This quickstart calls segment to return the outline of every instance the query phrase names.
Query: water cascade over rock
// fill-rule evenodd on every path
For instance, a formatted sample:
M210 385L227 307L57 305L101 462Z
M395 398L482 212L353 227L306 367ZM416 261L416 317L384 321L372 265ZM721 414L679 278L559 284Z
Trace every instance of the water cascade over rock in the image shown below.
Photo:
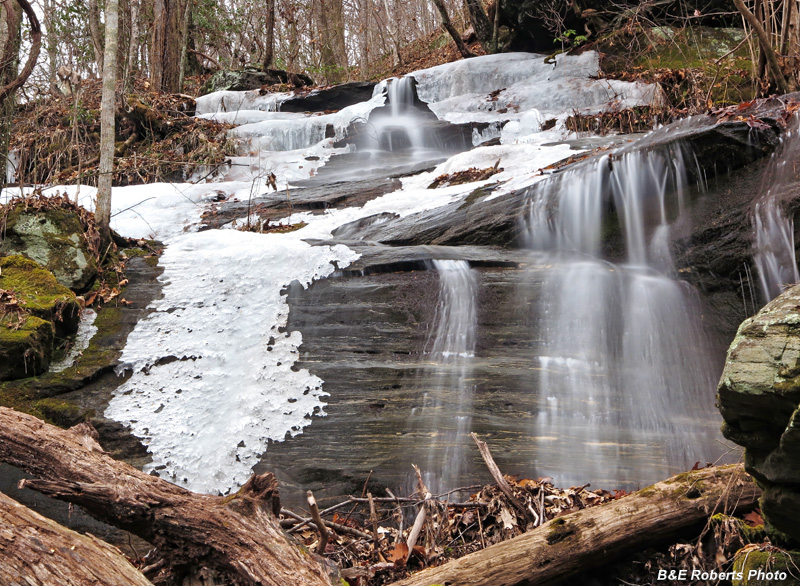
M754 261L758 274L762 301L766 303L778 296L786 286L800 281L795 252L793 219L787 216L784 210L786 185L794 173L794 164L800 154L800 119L795 115L792 119L790 128L782 138L779 148L771 157L764 175L764 185L761 196L754 209L753 219L755 235L754 250Z
M714 367L703 331L695 293L691 287L676 280L667 239L671 222L680 216L684 206L687 155L679 145L668 151L615 151L565 172L545 189L533 190L525 231L528 248L545 252L553 270L539 299L537 317L540 408L534 423L539 436L564 438L589 457L567 477L573 482L583 475L597 478L612 461L622 471L629 467L647 469L648 465L636 462L638 449L659 450L666 462L677 467L691 459L693 446L701 446L712 431L702 423L712 412L709 401L697 403L696 396L709 396L714 387ZM612 251L611 261L602 246L614 232L625 251Z
M439 296L429 350L424 356L429 368L421 371L420 384L424 396L423 405L412 412L409 424L415 433L432 434L432 439L425 468L426 486L435 492L441 492L454 487L465 467L465 448L469 447L474 386L472 375L476 340L478 283L476 274L464 260L433 260L431 264L439 277Z

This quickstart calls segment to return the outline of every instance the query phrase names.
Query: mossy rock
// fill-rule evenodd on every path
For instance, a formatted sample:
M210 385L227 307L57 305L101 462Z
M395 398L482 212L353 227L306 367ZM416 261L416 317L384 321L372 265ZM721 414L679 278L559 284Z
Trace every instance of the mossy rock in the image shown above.
M58 282L53 274L35 262L19 255L0 257L0 289L12 290L20 301L23 308L33 316L51 323L56 338L64 338L76 332L80 321L80 307L73 292Z
M42 373L48 368L52 357L53 345L53 328L50 322L31 315L23 317L21 324L17 324L16 317L9 314L0 319L0 380L10 380L34 376Z
M800 552L772 551L760 551L745 548L737 553L734 559L733 570L737 574L741 573L741 579L732 580L733 586L762 586L785 585L800 585Z
M0 252L7 254L19 254L38 262L54 274L59 283L76 292L82 292L89 289L97 276L97 263L87 246L83 236L84 231L77 213L64 209L55 209L38 211L25 208L23 204L18 204L6 215L4 239L0 245Z

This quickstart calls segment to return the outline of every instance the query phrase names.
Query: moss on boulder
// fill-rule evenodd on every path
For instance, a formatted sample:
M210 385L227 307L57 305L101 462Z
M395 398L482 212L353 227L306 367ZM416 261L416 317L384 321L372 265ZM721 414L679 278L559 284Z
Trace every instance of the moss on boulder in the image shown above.
M42 373L48 368L51 360L53 348L53 328L51 323L37 317L30 315L23 317L19 324L14 317L7 315L0 319L0 380L9 380L34 376Z
M12 290L20 301L22 308L32 315L53 324L55 338L64 338L76 332L80 318L80 307L73 292L58 282L54 275L35 262L19 255L0 257L0 289Z
M0 380L10 380L36 376L46 371L52 358L55 340L69 336L77 330L80 317L80 307L73 292L57 282L54 276L35 262L22 256L14 255L0 258L0 289L13 292L19 308L5 313L5 308L0 308Z
M5 220L5 233L0 248L0 253L22 255L41 264L54 274L59 283L74 291L81 292L89 289L97 275L97 264L87 245L83 236L84 230L77 214L70 210L61 208L41 210L26 207L21 203L13 207L8 213Z
M772 551L762 551L755 549L745 548L736 553L734 560L733 570L743 578L731 580L734 586L771 586L780 584L787 585L795 585L800 584L800 552Z

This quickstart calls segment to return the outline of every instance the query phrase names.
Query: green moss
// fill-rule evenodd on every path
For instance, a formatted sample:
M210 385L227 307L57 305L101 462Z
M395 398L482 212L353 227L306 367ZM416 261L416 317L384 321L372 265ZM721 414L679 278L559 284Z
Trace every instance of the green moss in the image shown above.
M765 528L763 524L753 527L747 524L744 520L720 513L714 515L710 518L709 522L712 527L716 527L728 523L732 523L735 530L741 537L744 543L763 543L767 535Z
M50 322L31 315L19 317L9 314L0 318L0 380L10 380L36 375L47 369L52 358L54 330Z
M734 558L733 571L742 574L742 580L733 580L733 586L769 586L777 584L790 584L795 585L800 584L800 552L772 551L746 550L740 550ZM786 574L786 580L775 580L774 575L777 571ZM774 574L767 580L768 573Z
M568 523L562 518L556 518L550 522L550 526L548 534L546 538L547 543L551 545L562 541L574 535L578 532L576 527Z
M64 302L74 300L75 296L68 288L58 283L53 274L42 267L37 263L20 255L11 255L0 258L0 268L2 272L0 276L0 288L14 290L29 310L33 311L38 308L51 307L59 301Z
M56 398L47 398L36 401L32 404L32 408L44 419L62 427L70 427L85 420L90 413L84 411L74 403Z

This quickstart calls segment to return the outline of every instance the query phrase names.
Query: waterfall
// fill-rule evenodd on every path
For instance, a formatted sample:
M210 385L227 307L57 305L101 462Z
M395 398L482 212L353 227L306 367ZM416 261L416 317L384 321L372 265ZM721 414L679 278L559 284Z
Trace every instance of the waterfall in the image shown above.
M417 411L412 425L431 437L424 473L427 486L436 493L456 487L460 477L465 470L465 453L470 444L469 437L474 386L472 375L476 341L478 284L475 272L466 261L452 260L433 260L432 265L439 275L439 292L426 369L433 369L431 374L423 375L424 395L423 407Z
M585 478L601 479L668 475L670 468L689 465L703 456L687 454L706 432L699 420L705 411L711 412L715 381L694 290L676 279L668 244L670 224L682 214L687 181L686 154L676 146L666 153L655 151L615 152L565 172L540 189L532 189L524 232L527 247L547 254L550 275L538 302L535 324L540 336L539 365L539 404L535 420L537 438L560 440L552 454L540 450L537 465L564 473L570 483ZM660 454L655 463L637 461L646 448ZM613 263L608 256L627 260ZM696 397L710 397L706 405Z
M788 130L782 138L780 146L772 155L765 171L761 195L755 206L753 220L755 236L754 249L754 262L758 273L763 303L766 303L778 296L786 285L800 282L794 246L794 223L792 218L786 217L782 207L785 188L795 172L794 165L800 154L800 119L795 115Z
M414 77L406 76L401 78L393 78L388 81L387 97L388 113L369 117L377 132L377 148L386 151L415 151L421 149L425 146L424 134L421 127L422 113L415 105L416 94Z

